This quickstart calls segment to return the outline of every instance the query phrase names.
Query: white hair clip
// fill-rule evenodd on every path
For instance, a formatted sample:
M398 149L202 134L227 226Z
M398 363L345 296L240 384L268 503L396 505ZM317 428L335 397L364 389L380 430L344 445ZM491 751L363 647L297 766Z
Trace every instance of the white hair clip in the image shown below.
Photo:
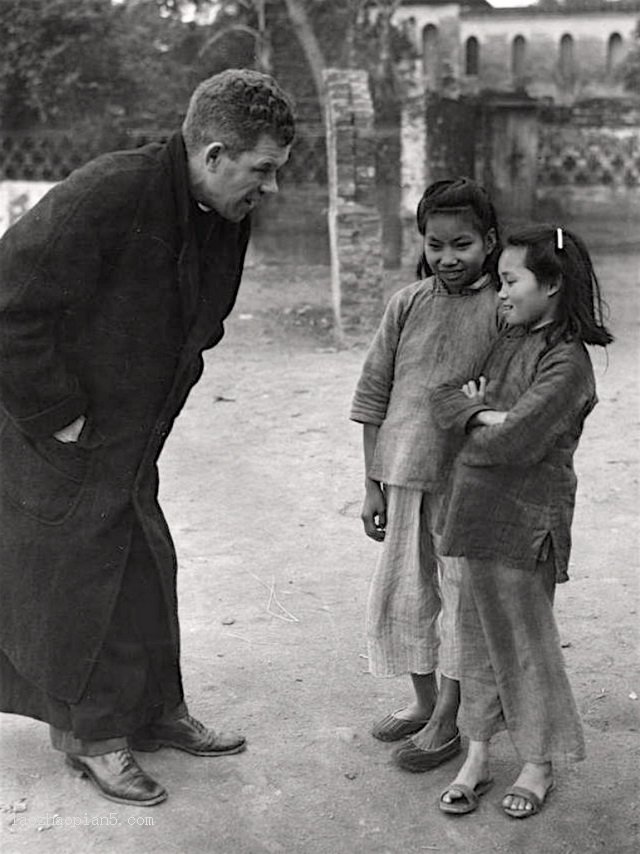
M563 235L562 228L558 227L556 230L556 247L558 250L562 250L564 246Z

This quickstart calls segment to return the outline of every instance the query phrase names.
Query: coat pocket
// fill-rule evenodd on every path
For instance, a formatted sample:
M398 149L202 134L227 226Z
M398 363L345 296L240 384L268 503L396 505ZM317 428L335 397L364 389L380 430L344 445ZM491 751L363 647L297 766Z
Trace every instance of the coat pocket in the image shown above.
M0 427L0 488L8 500L27 515L49 524L60 524L71 515L79 501L90 467L91 451L74 443L62 443L52 437L41 440L32 440L16 428L9 418Z

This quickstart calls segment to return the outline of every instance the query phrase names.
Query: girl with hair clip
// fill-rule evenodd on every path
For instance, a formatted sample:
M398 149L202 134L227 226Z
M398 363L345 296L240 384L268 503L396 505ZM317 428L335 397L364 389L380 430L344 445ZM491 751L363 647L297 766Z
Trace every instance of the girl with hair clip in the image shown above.
M460 439L450 437L434 423L428 393L453 373L467 372L497 334L498 306L495 268L498 251L498 228L494 208L484 188L466 178L440 180L426 189L417 208L417 222L424 250L417 270L422 279L392 295L369 351L354 396L350 418L362 424L366 475L362 518L366 535L383 544L371 585L367 613L367 632L370 672L380 677L410 674L415 696L413 701L375 722L373 736L388 743L414 735L393 754L398 765L412 771L426 771L455 756L461 748L456 721L459 703L459 561L441 556L434 525L444 487ZM440 668L440 686L436 680L436 667Z
M600 289L587 249L578 236L565 229L540 224L512 233L499 259L500 299L506 326L479 369L441 386L431 395L436 419L442 428L467 439L454 464L447 497L439 522L442 552L462 559L461 629L462 645L460 730L470 738L467 757L455 779L439 798L443 812L459 814L475 810L479 797L490 787L489 746L491 737L506 727L524 767L501 803L506 815L524 819L537 813L554 785L552 762L581 759L585 756L582 728L566 672L552 607L555 585L567 580L576 484L572 461L586 418L596 403L593 369L585 344L605 346L614 340L603 323Z

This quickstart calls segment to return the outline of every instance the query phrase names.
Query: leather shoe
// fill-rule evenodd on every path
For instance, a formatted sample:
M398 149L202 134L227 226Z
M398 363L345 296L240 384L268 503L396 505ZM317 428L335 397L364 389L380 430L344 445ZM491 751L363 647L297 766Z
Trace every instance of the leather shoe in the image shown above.
M173 721L157 721L139 730L128 740L132 749L145 752L155 751L162 747L172 747L197 756L219 756L240 753L246 748L246 740L242 735L220 733L208 728L199 721L188 714Z
M117 803L139 806L153 806L165 800L168 796L167 791L141 769L128 748L123 748L99 756L84 756L73 754L66 754L66 764L83 777L88 777L104 797Z

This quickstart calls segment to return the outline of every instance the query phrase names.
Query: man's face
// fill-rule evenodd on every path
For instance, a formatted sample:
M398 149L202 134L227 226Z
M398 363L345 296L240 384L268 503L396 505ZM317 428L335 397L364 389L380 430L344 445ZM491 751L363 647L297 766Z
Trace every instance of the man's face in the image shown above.
M242 152L235 159L231 157L223 143L215 142L206 147L197 158L197 170L192 175L192 191L197 201L213 209L224 218L234 222L239 222L256 207L266 194L279 192L276 177L277 172L288 160L291 146L281 146L271 136L263 134L253 149Z

